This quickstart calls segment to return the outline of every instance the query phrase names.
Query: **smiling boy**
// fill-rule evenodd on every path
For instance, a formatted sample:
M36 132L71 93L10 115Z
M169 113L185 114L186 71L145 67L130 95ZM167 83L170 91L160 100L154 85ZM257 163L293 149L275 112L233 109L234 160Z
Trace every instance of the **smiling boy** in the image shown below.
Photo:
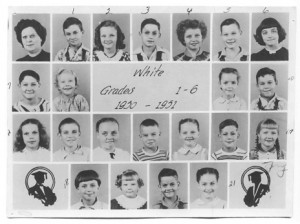
M89 161L89 149L80 145L79 142L81 133L80 130L80 126L78 122L72 118L66 118L60 122L58 129L58 135L62 142L63 146L63 147L55 152L54 151L53 160L56 161Z
M238 126L237 122L231 119L227 119L220 123L219 128L219 138L222 145L222 148L215 152L211 155L214 160L243 160L247 158L247 152L244 150L237 147L237 142L239 138L240 135L238 131Z
M65 36L68 43L68 46L64 49L59 50L55 57L54 61L77 61L75 62L84 61L89 61L90 59L90 54L89 50L85 47L84 47L82 43L82 39L84 32L82 24L82 22L78 19L74 17L69 17L64 21L63 26L63 31Z
M241 31L240 25L236 20L232 18L228 18L221 23L220 28L221 32L221 36L225 46L223 50L218 52L218 53L214 58L214 60L221 61L247 61L248 59L248 52L245 51L240 45L240 41L242 34L242 29Z
M158 40L161 36L160 27L160 23L155 20L156 19L150 18L146 18L141 24L141 28L139 34L141 38L142 42L142 46L134 51L133 56L133 60L138 61L165 61L169 60L169 52L165 49L157 45Z
M160 139L161 134L158 123L155 120L151 119L147 119L143 121L142 121L140 125L140 138L143 144L143 148L134 153L133 154L133 160L136 161L160 161L167 160L169 159L169 155L168 151L163 150L158 147L159 137Z
M103 118L97 121L96 126L97 139L99 140L100 146L99 146L94 149L93 156L93 160L96 161L128 161L130 160L130 156L128 152L122 149L116 147L116 145L119 139L119 125L118 121L114 118L113 118L107 117L109 118Z
M109 207L106 203L99 201L98 196L100 188L101 182L101 181L97 172L93 170L84 170L80 172L76 175L75 182L75 187L77 190L80 200L79 202L73 205L72 204L72 209L77 209L81 210L86 209L90 210L101 209L106 209Z
M176 170L168 168L163 168L158 175L159 186L158 184L158 186L163 196L161 200L157 203L153 205L153 209L186 209L187 207L187 203L180 200L180 199L177 194L178 188L179 190L180 183L178 179L178 175Z
M268 67L265 67L260 69L257 73L256 78L256 85L260 93L259 98L252 101L251 105L251 109L254 110L286 110L287 108L287 101L283 98L278 96L275 91L278 84L278 81L276 77L276 72Z

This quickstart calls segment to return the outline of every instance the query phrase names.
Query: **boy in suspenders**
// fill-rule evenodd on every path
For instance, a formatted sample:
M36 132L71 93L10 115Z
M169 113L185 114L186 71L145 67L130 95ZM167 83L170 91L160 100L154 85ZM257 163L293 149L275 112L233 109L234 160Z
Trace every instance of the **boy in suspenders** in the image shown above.
M133 56L133 60L138 61L165 61L169 60L169 52L161 47L157 45L157 40L161 37L160 28L160 23L155 20L156 19L150 18L146 18L141 24L141 29L139 33L141 37L142 41L142 46L135 50Z

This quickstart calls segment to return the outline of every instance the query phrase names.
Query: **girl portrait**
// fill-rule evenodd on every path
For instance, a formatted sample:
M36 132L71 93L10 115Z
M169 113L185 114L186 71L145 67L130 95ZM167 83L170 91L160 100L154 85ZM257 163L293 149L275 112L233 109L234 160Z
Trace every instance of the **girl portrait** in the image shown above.
M19 14L14 16L13 20L13 24L15 33L15 38L13 38L13 60L20 61L50 61L49 44L49 35L47 36L47 32L49 32L50 20L50 15L41 14L23 15Z
M14 143L13 153L13 157L14 161L29 161L33 162L40 161L50 161L50 138L48 134L49 132L49 127L50 117L43 115L35 115L34 118L31 116L27 116L21 115L23 116L14 116L14 126L16 129ZM45 126L46 123L47 129Z
M123 14L111 16L100 15L94 16L94 21L97 25L94 30L94 44L93 57L93 61L130 61L130 56L128 52L129 46L129 15Z

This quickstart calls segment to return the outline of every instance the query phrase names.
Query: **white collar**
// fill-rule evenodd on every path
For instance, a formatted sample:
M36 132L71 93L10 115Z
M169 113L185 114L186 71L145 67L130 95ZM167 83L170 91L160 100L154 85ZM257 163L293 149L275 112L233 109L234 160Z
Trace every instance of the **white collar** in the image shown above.
M116 199L121 206L126 209L137 209L142 207L146 202L147 201L143 198L139 196L138 196L134 198L130 198L123 196L125 195L121 195L117 197L116 198Z

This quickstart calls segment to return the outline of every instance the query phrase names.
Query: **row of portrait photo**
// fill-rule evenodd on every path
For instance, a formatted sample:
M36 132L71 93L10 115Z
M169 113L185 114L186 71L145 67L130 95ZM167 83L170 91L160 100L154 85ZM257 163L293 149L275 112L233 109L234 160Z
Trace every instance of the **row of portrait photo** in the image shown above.
M96 114L92 115L86 114L60 114L48 115L44 114L32 115L13 115L13 140L10 154L13 162L66 162L70 163L95 161L110 162L129 161L133 162L146 161L172 161L179 160L183 161L200 160L285 160L289 157L288 146L287 113L229 113L179 113L175 113L170 116L168 113L158 113L154 114Z
M122 72L128 70L127 67L113 68L110 66L103 68L99 65L93 66L93 75L91 75L91 71L90 65L68 64L56 64L52 65L52 74L50 74L50 65L46 64L14 64L12 68L12 112L87 112L91 111L98 112L103 112L107 106L108 97L116 97L115 92L120 92L126 81L118 81L112 77L123 75ZM191 69L191 76L192 74L198 79L191 81L197 84L199 91L194 95L198 101L197 106L190 110L205 111L209 111L210 107L215 111L275 111L288 109L288 99L289 71L288 64L284 63L278 64L251 64L250 69L248 64L244 64L232 63L225 65L221 63L213 63L212 67L211 84L210 83L210 69L209 65L199 68L199 72ZM136 87L131 87L132 91L144 88L143 83L135 81ZM144 91L134 93L139 99L147 98ZM166 79L162 85L168 85L169 79ZM178 79L185 74L177 73ZM149 80L148 84L153 82L156 87L155 80ZM118 89L112 88L121 85ZM106 94L108 91L113 94ZM161 86L159 88L165 88L165 86ZM211 85L211 95L209 91ZM173 87L171 83L169 88ZM114 109L115 106L109 109ZM91 93L94 94L92 98Z
M110 209L115 210L136 209L224 209L239 208L243 209L250 208L285 208L286 176L287 166L285 162L281 161L269 163L252 161L252 162L228 164L224 162L212 163L207 162L175 163L129 164L130 163L112 164L62 164L58 165L44 164L35 165L31 164L14 164L13 169L13 208L20 210L68 210L95 210ZM104 215L99 211L98 216ZM21 179L24 184L19 184Z
M145 14L14 14L12 20L13 31L12 36L12 61L67 61L71 62L102 61L221 61L289 61L289 13L212 13L193 13L189 14L177 13L172 14L164 13Z

